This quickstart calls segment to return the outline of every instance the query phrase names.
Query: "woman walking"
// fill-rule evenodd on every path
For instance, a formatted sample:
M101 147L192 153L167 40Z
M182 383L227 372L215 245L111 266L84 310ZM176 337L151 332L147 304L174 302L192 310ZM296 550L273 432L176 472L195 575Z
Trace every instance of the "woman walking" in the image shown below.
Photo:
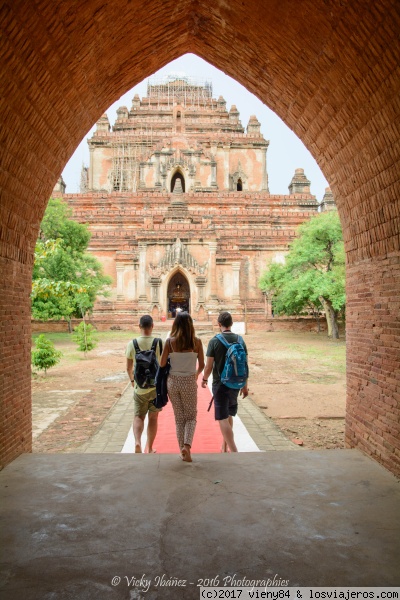
M167 382L168 394L172 404L175 416L177 437L182 460L186 462L192 462L191 453L192 442L196 425L197 409L197 378L204 368L204 354L201 340L196 338L192 318L186 311L177 314L172 326L171 333L165 344L160 362L160 368L165 366L169 357L171 366Z

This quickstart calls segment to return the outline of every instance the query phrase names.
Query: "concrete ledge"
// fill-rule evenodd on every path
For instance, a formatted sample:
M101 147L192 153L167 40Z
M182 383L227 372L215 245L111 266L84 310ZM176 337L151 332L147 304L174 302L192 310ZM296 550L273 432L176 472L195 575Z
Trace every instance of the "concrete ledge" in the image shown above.
M355 450L338 450L214 455L199 455L193 464L184 464L174 455L89 455L23 455L0 472L2 528L1 532L3 597L9 600L131 598L172 600L198 598L197 579L233 576L237 578L287 580L290 586L392 586L400 584L400 490L397 480L380 466ZM155 577L164 575L194 582L186 588L155 587ZM153 581L150 590L141 595L124 578L140 577L144 574ZM110 585L114 575L123 578L118 586Z

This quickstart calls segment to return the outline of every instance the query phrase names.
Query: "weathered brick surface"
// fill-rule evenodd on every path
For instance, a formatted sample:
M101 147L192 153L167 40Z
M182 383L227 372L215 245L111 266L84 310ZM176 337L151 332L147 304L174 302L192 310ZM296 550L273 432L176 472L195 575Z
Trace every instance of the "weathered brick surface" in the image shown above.
M31 284L31 271L30 267L8 259L0 258L0 269L1 273L0 284L0 363L1 367L0 376L0 396L1 400L0 423L0 447L1 467L23 452L30 452L32 445L32 414L30 401L31 383L30 351L31 345L30 310L29 295Z
M1 387L4 428L2 456L5 463L29 448L30 395L28 291L33 245L47 199L69 156L96 120L122 93L169 61L186 52L197 53L245 85L275 111L293 129L317 159L332 188L343 223L349 271L348 291L349 373L347 441L377 457L387 467L400 474L398 430L398 382L395 373L399 368L394 336L398 335L399 213L399 135L400 93L398 30L400 22L397 0L355 0L348 4L323 0L281 1L232 0L228 3L180 0L138 2L89 0L78 5L71 0L55 3L48 0L21 2L6 0L0 4L1 41L0 46L1 83L0 106L1 147L0 184L1 327L2 339Z
M400 452L399 448L400 428L400 271L400 259L397 255L374 262L365 262L349 266L347 272L347 286L349 291L347 306L347 400L346 443L351 447L356 446L370 454L393 471L398 473L400 468Z
M225 310L238 311L238 320L244 320L245 302L256 301L259 305L258 310L252 312L251 319L262 323L265 319L264 300L257 283L267 263L274 262L286 253L299 225L317 213L318 202L310 192L278 196L263 192L239 193L235 191L181 193L183 220L179 220L179 210L170 204L175 195L148 190L136 192L88 192L80 194L64 194L63 198L73 210L73 218L82 223L88 223L91 233L90 250L103 265L105 273L112 277L113 283L108 303L118 301L114 306L113 322L123 318L126 308L120 302L130 302L129 313L152 312L152 303L138 307L138 290L139 269L132 269L133 264L138 267L138 245L146 241L146 271L159 265L160 257L164 258L167 248L179 238L200 265L207 265L207 285L200 305L196 269L181 269L190 286L190 311L194 319L199 320L202 314L214 311L214 301L210 300L211 286L209 241L215 241L217 258L215 293ZM159 269L157 303L161 314L168 314L167 281L177 266L173 265L168 270ZM232 263L239 262L237 293L236 301L228 278L232 273ZM123 284L117 289L117 261L122 271ZM99 306L97 302L94 312L94 319L98 324ZM147 285L147 299L153 298L151 285ZM171 215L178 216L171 223ZM246 274L250 265L251 275Z

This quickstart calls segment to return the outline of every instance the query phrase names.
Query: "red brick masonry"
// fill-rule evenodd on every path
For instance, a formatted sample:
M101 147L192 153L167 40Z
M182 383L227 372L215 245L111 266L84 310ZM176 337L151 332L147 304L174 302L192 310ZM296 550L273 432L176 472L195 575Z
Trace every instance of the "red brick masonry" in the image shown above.
M30 324L29 305L30 277L34 245L47 200L67 160L81 140L110 104L136 83L181 54L193 51L235 78L265 102L298 135L317 160L331 186L343 224L348 265L348 393L347 443L360 448L400 475L400 443L397 429L400 418L399 286L400 258L399 229L400 204L399 181L400 47L398 43L399 17L396 0L355 0L350 3L335 3L317 0L262 2L250 0L229 4L182 0L127 2L120 0L100 4L95 0L77 4L73 0L18 3L6 0L0 7L1 38L0 55L2 95L0 114L2 153L0 167L0 255L1 449L2 464L6 464L30 448Z

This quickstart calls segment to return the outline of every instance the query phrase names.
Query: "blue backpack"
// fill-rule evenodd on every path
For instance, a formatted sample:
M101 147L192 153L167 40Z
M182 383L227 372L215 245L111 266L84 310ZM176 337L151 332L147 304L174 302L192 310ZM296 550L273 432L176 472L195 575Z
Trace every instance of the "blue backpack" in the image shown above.
M220 376L221 383L230 388L235 389L240 389L244 387L248 378L248 369L247 356L243 344L243 340L239 335L237 341L230 344L222 334L218 334L216 337L227 349L224 368Z

